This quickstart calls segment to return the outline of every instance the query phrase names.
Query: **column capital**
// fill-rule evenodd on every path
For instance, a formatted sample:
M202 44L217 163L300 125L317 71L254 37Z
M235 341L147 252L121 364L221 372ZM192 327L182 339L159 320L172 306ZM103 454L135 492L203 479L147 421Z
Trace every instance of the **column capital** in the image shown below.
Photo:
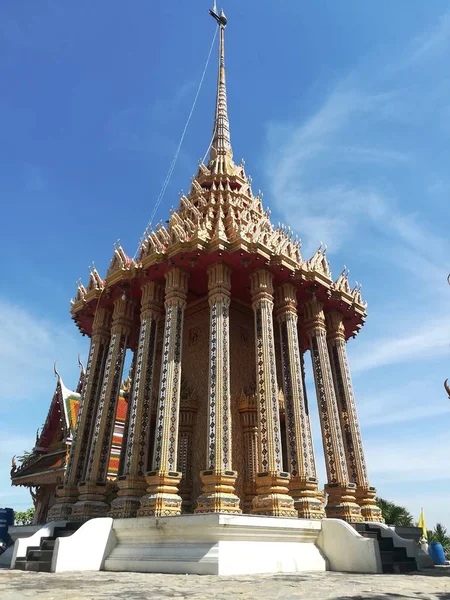
M296 295L297 291L295 286L290 283L285 283L275 288L275 315L278 320L283 320L287 314L291 314L297 316L297 300Z
M134 299L120 296L114 302L111 331L114 333L122 333L126 335L130 333L134 316L135 304Z
M253 304L265 299L273 302L273 276L267 269L260 269L250 273L251 292Z
M110 335L110 327L112 311L109 307L98 307L95 312L94 320L93 323L92 336L108 338Z
M150 317L159 318L162 314L164 298L164 287L155 281L148 281L141 285L142 292L141 303L141 320Z
M311 300L307 302L303 305L304 313L304 327L307 333L314 329L319 329L317 328L325 329L325 318L323 310L323 303L318 300L314 294Z
M180 308L184 308L186 304L188 288L188 273L176 267L171 267L165 274L166 283L165 288L165 302L166 306L179 306Z
M329 342L335 341L339 339L345 341L345 330L343 322L343 316L340 312L336 311L332 311L327 313L325 319L326 319L327 337Z
M210 297L215 294L222 294L230 297L231 283L231 269L225 262L219 262L209 266L207 270L208 276L208 288Z

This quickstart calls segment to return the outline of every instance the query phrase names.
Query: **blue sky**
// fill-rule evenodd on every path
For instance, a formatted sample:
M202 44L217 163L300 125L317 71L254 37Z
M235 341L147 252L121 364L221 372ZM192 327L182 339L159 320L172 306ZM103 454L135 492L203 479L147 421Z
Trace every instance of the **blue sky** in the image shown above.
M450 375L450 289L445 280L450 268L449 220L450 163L450 13L447 1L400 0L279 2L223 0L229 23L226 42L228 89L232 142L236 160L244 157L256 191L260 188L275 220L289 223L303 239L303 257L309 259L321 240L327 244L334 277L347 264L352 282L361 281L370 317L357 339L348 346L370 477L381 495L405 505L417 516L424 505L429 526L439 520L450 526L449 494L450 406L441 382ZM0 132L0 194L2 209L2 236L0 306L0 505L24 508L30 505L28 492L9 486L10 457L32 447L36 429L44 421L55 383L51 365L57 360L66 385L74 387L77 377L77 353L87 354L87 344L70 321L69 304L80 276L87 283L87 266L94 260L101 273L107 269L115 239L133 256L165 177L187 118L214 32L206 1L133 2L132 9L117 0L68 3L3 0L0 23ZM188 183L210 141L216 74L212 60L175 170L156 218L164 218ZM312 415L321 483L325 482L317 415Z

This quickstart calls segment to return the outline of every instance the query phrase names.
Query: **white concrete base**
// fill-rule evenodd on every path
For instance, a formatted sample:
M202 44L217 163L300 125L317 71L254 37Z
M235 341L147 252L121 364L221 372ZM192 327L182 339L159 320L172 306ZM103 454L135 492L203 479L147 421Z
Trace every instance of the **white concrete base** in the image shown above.
M321 528L321 521L240 515L214 514L200 514L161 518L147 517L114 520L113 528L118 542L105 561L104 569L108 571L124 571L228 575L266 573L293 573L301 571L326 571L326 561L316 544Z
M23 558L26 556L27 548L33 546L40 546L41 539L44 537L48 537L52 536L55 528L58 527L62 527L66 525L67 521L54 521L41 526L37 526L37 531L28 537L20 537L15 541L12 559L11 562L11 568L14 569L16 560L18 558ZM13 537L13 533L8 528L8 530L12 538ZM34 530L35 526L33 526Z
M347 523L338 519L322 519L322 528L317 541L319 547L327 558L329 565L329 570L336 571L364 573L382 573L382 564L377 540L363 537L351 526Z
M62 572L83 570L84 571L98 571L103 569L105 557L109 554L116 544L116 539L112 529L113 525L113 518L101 518L93 519L85 523L69 537L65 537L57 538L53 555L51 570L53 572Z
M0 555L0 567L10 567L13 556L14 549L14 545L17 539L25 537L29 537L37 531L38 531L41 526L39 525L25 526L9 526L8 530L8 534L9 534L13 543L4 553Z

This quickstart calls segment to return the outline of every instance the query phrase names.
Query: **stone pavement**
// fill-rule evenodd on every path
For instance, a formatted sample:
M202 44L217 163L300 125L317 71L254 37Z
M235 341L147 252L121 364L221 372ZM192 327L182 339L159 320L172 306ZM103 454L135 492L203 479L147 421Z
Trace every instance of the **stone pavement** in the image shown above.
M420 574L398 575L366 575L326 572L313 574L232 576L221 577L211 576L146 574L140 573L83 572L55 574L0 570L0 600L20 600L25 599L44 600L164 600L171 598L194 600L206 599L223 600L232 598L249 599L272 599L287 600L300 598L315 599L335 599L348 600L352 599L393 600L416 599L450 600L450 568L437 568Z

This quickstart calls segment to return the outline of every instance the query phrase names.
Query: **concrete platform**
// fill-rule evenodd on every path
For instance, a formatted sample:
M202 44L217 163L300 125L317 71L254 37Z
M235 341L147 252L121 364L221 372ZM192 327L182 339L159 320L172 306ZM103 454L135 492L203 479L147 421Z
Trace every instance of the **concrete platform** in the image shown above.
M239 515L213 514L198 514L164 518L146 517L114 520L113 529L117 543L104 562L104 571L135 571L139 572L229 575L263 573L293 573L303 571L325 571L327 566L326 560L316 543L321 530L321 521Z

